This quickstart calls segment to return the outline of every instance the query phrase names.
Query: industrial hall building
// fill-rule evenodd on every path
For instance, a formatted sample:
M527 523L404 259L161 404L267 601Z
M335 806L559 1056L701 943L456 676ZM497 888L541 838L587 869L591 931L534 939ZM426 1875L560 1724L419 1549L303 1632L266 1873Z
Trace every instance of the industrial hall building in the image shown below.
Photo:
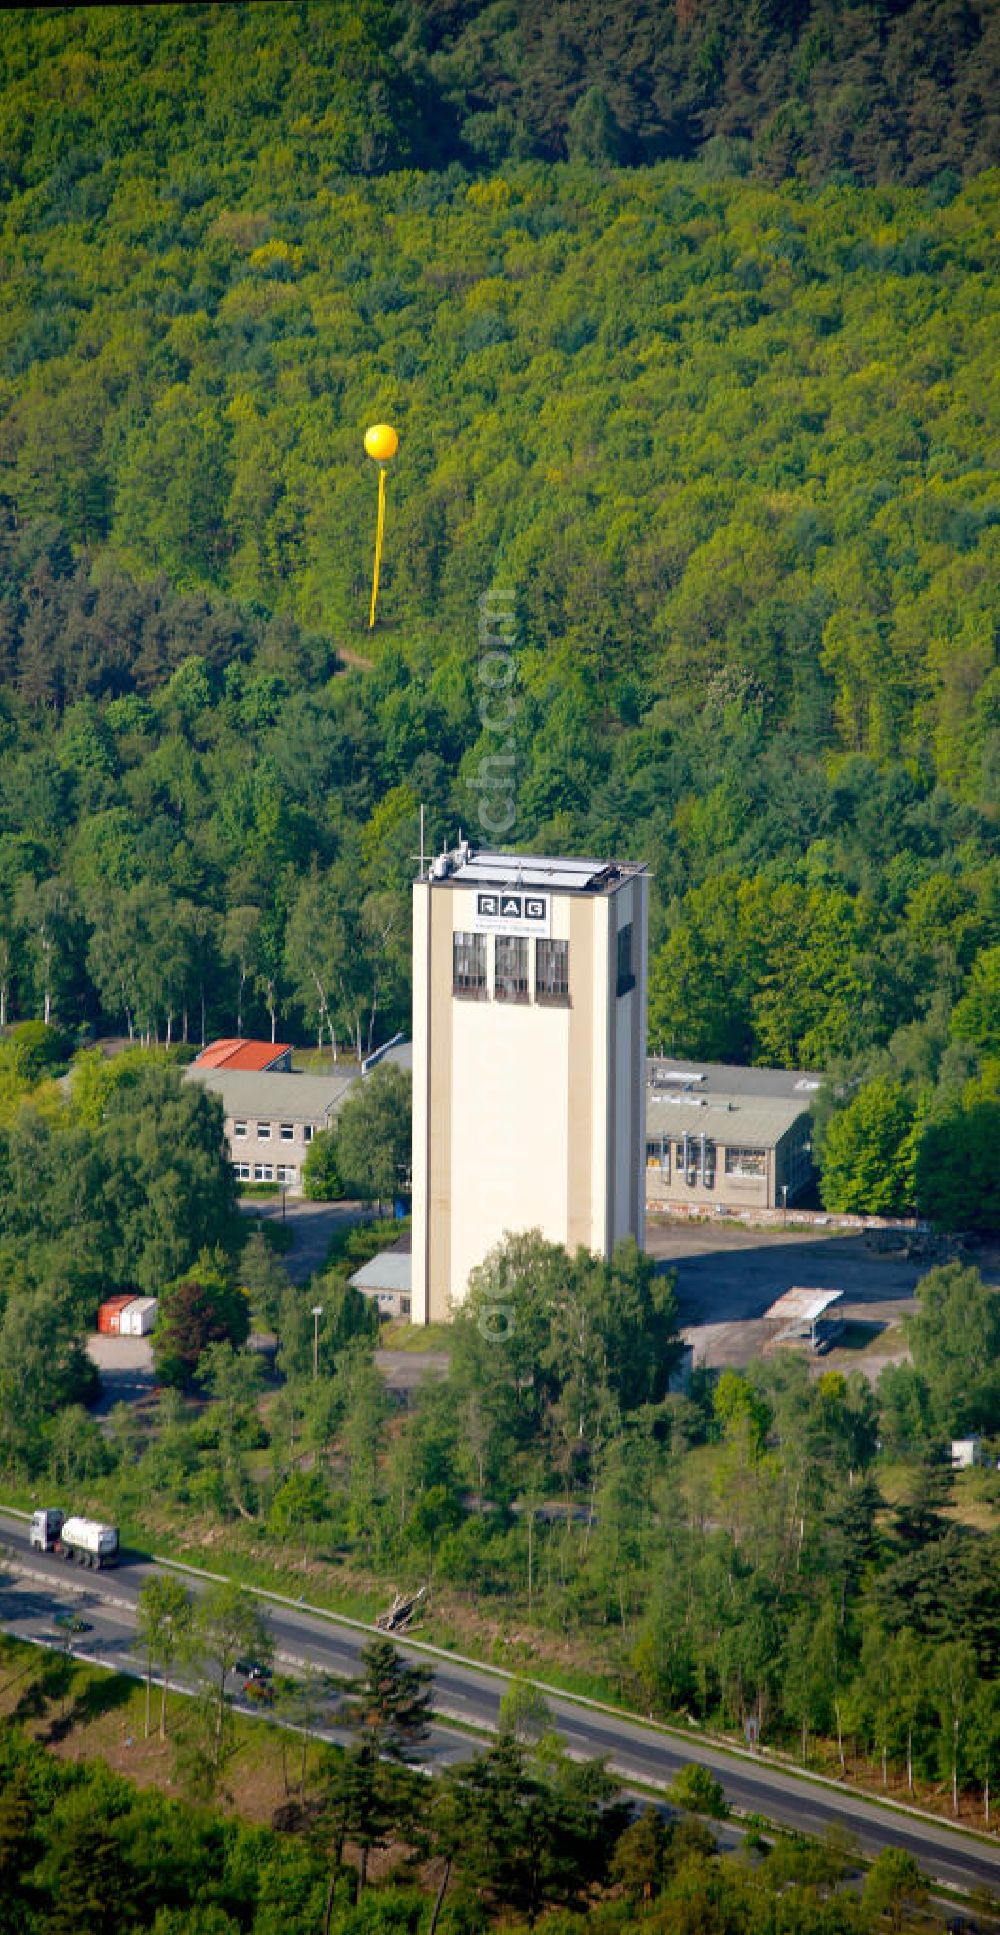
M658 1056L648 1061L646 1096L646 1212L679 1210L750 1212L788 1207L813 1179L811 1107L824 1078L818 1073L688 1062Z
M608 1256L619 1238L644 1236L645 1035L648 873L642 864L475 851L466 842L435 859L413 888L413 1208L411 1318L416 1323L447 1319L466 1295L469 1275L506 1233L537 1229L550 1241Z

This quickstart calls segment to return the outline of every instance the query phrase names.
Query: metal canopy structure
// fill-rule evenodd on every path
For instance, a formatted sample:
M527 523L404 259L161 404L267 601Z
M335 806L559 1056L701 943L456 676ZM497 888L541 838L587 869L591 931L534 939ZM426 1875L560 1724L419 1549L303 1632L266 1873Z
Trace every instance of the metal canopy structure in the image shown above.
M794 1340L807 1340L814 1349L819 1339L817 1325L831 1306L841 1299L843 1292L837 1289L811 1289L803 1287L792 1287L775 1301L764 1314L764 1322L780 1326L774 1341L778 1343Z

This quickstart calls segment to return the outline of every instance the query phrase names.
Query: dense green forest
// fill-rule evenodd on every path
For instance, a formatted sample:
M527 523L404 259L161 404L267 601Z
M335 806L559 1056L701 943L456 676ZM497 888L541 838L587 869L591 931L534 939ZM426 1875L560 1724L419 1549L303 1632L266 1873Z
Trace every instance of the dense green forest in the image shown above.
M0 1752L0 1928L4 1935L311 1935L435 1935L484 1935L491 1927L563 1935L586 1919L609 1935L626 1935L640 1917L649 1934L684 1929L768 1935L777 1924L828 1931L828 1935L873 1935L921 1911L929 1888L912 1857L891 1849L882 1854L857 1888L857 1860L851 1849L791 1836L754 1835L754 1859L718 1855L710 1827L690 1814L665 1821L651 1809L630 1824L612 1783L597 1766L577 1767L550 1739L525 1745L512 1735L441 1783L430 1804L422 1778L383 1764L365 1784L357 1779L358 1758L327 1749L305 1792L285 1805L278 1831L207 1812L153 1790L142 1793L100 1765L63 1765L21 1733L11 1731ZM358 1892L359 1841L364 1855L391 1845L392 1875ZM60 1661L46 1688L31 1686L35 1711L50 1712L58 1699ZM361 1785L368 1785L369 1812L358 1812Z
M217 14L70 12L19 18L4 47L16 164L4 213L2 649L4 716L2 1018L48 1010L59 1022L177 1031L226 1026L314 1026L312 945L320 928L341 1033L362 1041L406 1019L406 892L422 798L435 836L476 820L476 775L494 749L475 683L479 601L490 589L516 598L516 828L519 844L645 853L658 871L652 1031L680 1052L817 1063L884 1054L913 1093L945 1071L959 1088L991 1052L987 1026L958 1001L999 937L995 807L1000 760L990 397L996 378L996 179L918 189L772 186L674 163L633 170L520 162L476 179L462 169L317 180L301 145L220 138L282 94L298 12L261 40L261 9L239 19L273 55L249 104L250 65L222 60ZM398 422L379 632L365 631L374 484L361 433L375 415ZM161 77L186 52L218 99L215 121ZM54 92L78 121L74 142L49 112L26 112ZM337 14L308 14L337 40Z
M570 1659L590 1687L642 1711L738 1731L753 1717L765 1741L861 1778L988 1812L1000 1773L1000 1471L1000 1296L965 1262L930 1270L904 1325L912 1362L885 1366L874 1389L862 1373L812 1375L805 1356L779 1351L741 1373L697 1374L684 1395L668 1388L679 1350L673 1285L631 1244L610 1260L566 1253L529 1233L508 1238L479 1268L450 1330L448 1370L400 1413L376 1363L378 1316L347 1277L385 1239L380 1226L340 1234L324 1272L293 1286L273 1243L234 1210L217 1099L183 1080L164 1049L79 1057L69 1092L56 1081L57 1032L23 1023L1 1050L6 1118L0 1134L0 1474L25 1499L68 1494L121 1523L138 1545L221 1552L238 1575L372 1614L392 1577L430 1585L434 1637L515 1666L558 1671ZM122 1402L103 1424L87 1411L95 1376L82 1345L100 1295L137 1285L161 1296L153 1347L160 1393L142 1413ZM946 1460L951 1438L981 1433L991 1467L953 1477ZM359 1099L403 1110L395 1069L371 1076ZM243 1348L251 1326L276 1338L275 1364Z
M755 1720L763 1742L817 1768L988 1823L1000 1773L1000 1473L1000 1298L969 1265L939 1266L923 1279L905 1329L912 1362L887 1365L874 1388L862 1373L812 1375L805 1354L780 1351L740 1372L696 1373L686 1394L667 1389L679 1342L672 1284L629 1244L610 1261L566 1253L530 1234L508 1238L478 1270L450 1332L447 1375L427 1381L403 1411L392 1401L376 1362L373 1308L347 1281L363 1238L350 1233L325 1272L295 1287L261 1233L251 1235L242 1254L201 1253L166 1285L154 1345L161 1384L154 1407L119 1404L105 1425L87 1413L72 1375L88 1285L59 1255L68 1286L49 1288L44 1304L14 1277L19 1232L7 1231L3 1257L13 1288L0 1329L0 1473L24 1500L66 1495L121 1524L131 1545L218 1560L236 1577L372 1618L395 1580L429 1587L427 1638L549 1680L569 1671L577 1687L646 1714L733 1733ZM90 1146L64 1126L34 1131L40 1216L46 1217L74 1184L110 1168L119 1111L148 1110L165 1085L159 1070L108 1111L109 1140ZM990 1467L952 1475L947 1450L951 1437L982 1433ZM277 1338L276 1367L242 1347L250 1320ZM99 1200L80 1228L80 1252L94 1254L103 1236ZM196 1228L176 1235L194 1249Z
M223 143L227 168L239 183L291 160L311 190L342 171L369 176L393 168L494 167L510 159L581 160L632 165L701 155L709 167L753 172L772 182L801 170L807 179L919 183L995 164L1000 143L1000 25L995 0L866 0L846 8L833 0L681 0L608 5L605 0L472 0L272 0L220 9L204 5L53 10L46 21L16 9L7 30L0 68L10 98L3 140L4 180L19 187L51 175L61 188L111 155L150 146L163 170L181 158L216 174ZM45 130L31 126L40 99L45 105Z
M996 10L944 7L649 10L612 12L489 8L288 7L25 11L9 16L1 51L6 309L0 330L0 1023L35 1014L83 1038L97 1028L193 1039L222 1028L320 1034L326 1006L337 1042L363 1047L409 1021L409 884L424 801L432 840L481 831L482 777L500 749L477 674L482 598L504 598L516 679L512 741L515 844L646 857L655 869L650 1038L680 1054L808 1065L891 1087L893 1208L923 1207L934 1146L994 1184L1000 886L996 815L1000 761L995 445L997 204L989 78ZM361 435L379 417L398 426L378 629L366 628L376 480ZM861 1153L836 1162L831 1204L861 1207L872 1166L860 1108ZM810 158L792 172L774 161L777 125L797 128ZM893 110L876 111L872 60Z

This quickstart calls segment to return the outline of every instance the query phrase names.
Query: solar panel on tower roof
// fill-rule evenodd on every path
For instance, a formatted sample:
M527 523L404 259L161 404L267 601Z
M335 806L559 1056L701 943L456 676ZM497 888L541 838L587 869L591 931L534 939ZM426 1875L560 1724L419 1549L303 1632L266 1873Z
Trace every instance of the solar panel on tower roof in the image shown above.
M604 873L610 863L600 860L563 859L545 856L500 854L478 854L471 857L455 870L451 878L459 882L512 884L522 882L548 887L553 890L581 890L597 875Z

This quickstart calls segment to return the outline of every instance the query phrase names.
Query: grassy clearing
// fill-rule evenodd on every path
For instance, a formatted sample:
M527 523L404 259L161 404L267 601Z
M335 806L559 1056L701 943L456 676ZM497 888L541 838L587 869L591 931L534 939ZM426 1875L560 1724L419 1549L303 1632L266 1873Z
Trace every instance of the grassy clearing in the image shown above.
M178 1744L191 1720L192 1700L180 1694L168 1693L166 1741L157 1735L161 1694L154 1683L151 1734L145 1735L145 1683L72 1656L5 1639L0 1647L0 1724L13 1721L59 1758L70 1761L101 1761L142 1788L155 1787L174 1796L184 1793L184 1782L178 1771ZM299 1779L303 1755L298 1738L262 1720L232 1711L234 1752L226 1767L225 1782L212 1805L258 1825L269 1825ZM322 1747L309 1746L306 1757L306 1777Z
M935 1503L935 1508L945 1518L979 1532L994 1533L1000 1524L1000 1472L983 1467L950 1473L942 1468L943 1494ZM912 1468L903 1463L884 1462L878 1466L879 1489L888 1509L913 1502L919 1483Z
M381 1329L378 1348L404 1351L415 1354L437 1351L449 1352L453 1341L450 1325L441 1323L415 1326L405 1319L388 1321Z
M978 1468L955 1472L952 1481L950 1502L942 1508L945 1516L978 1531L995 1532L1000 1521L1000 1473L995 1469Z

